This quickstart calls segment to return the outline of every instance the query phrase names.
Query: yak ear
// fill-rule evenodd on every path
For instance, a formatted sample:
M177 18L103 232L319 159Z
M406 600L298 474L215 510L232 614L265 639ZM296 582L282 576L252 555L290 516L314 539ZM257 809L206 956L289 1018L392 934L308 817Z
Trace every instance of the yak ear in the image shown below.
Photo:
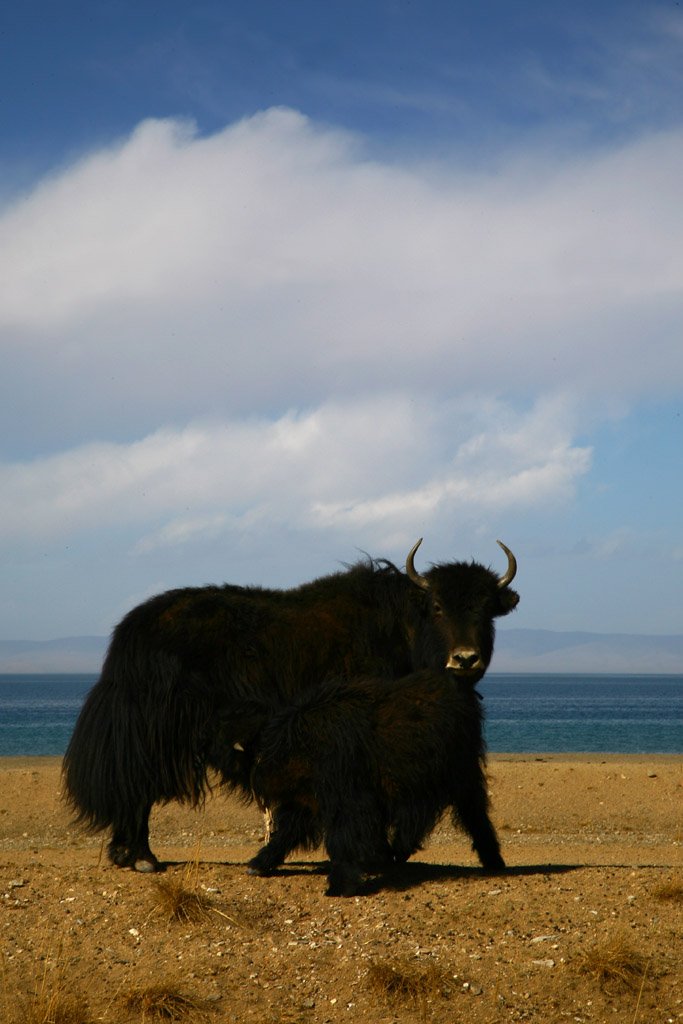
M520 598L517 592L509 588L505 588L500 590L498 595L500 611L496 614L500 616L506 615L513 611L519 602Z

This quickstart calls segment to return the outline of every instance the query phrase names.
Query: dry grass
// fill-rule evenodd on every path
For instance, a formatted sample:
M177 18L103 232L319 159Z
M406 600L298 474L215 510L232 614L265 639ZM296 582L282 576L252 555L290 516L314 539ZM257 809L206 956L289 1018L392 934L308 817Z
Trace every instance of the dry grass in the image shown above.
M42 974L36 977L36 982L33 994L25 1000L19 999L19 1005L16 1012L10 1011L9 998L10 984L8 979L4 955L2 959L2 966L4 1001L4 1017L7 1024L85 1024L89 1024L90 1019L87 1000L75 991L65 977L66 964L61 958L61 944L60 947L60 959L50 967L46 958Z
M166 876L155 880L155 891L157 910L170 921L185 923L197 923L206 919L213 908L210 899L200 890L198 882L200 850L197 846L193 860L188 863L180 877Z
M153 1022L176 1021L191 1016L204 1017L206 1010L206 1004L199 1000L183 995L173 984L159 984L130 990L119 999L124 1010L137 1016L142 1023L149 1021Z
M671 879L656 886L652 891L653 896L660 901L669 901L677 903L683 903L683 882Z
M248 908L236 908L229 914L215 906L213 902L199 887L199 846L192 861L186 865L181 877L165 876L155 879L153 888L156 904L152 913L158 913L170 923L176 922L196 924L206 921L212 913L221 917L231 925L241 929L259 931L262 923L270 927L272 923L271 908L262 906L255 910Z
M419 968L395 960L393 963L385 962L377 962L370 965L367 978L370 989L374 994L393 1004L409 1002L423 1002L445 994L444 990L448 988L449 976L432 964Z
M206 919L212 908L211 900L196 888L188 888L184 876L179 878L163 878L156 881L155 886L155 897L157 907L160 913L170 921L185 923L196 923Z
M163 878L156 881L154 888L156 905L155 910L169 922L188 923L200 923L207 920L211 913L215 913L237 928L248 928L242 913L230 915L217 908L209 898L196 887L192 888L187 887L185 876L178 878Z
M38 998L32 1000L22 1016L22 1021L26 1024L88 1024L89 1020L88 1006L86 1000L80 997L56 990L52 992L42 992Z
M593 947L579 958L578 969L580 974L595 979L605 990L620 991L636 991L641 987L650 962L649 958L633 948L625 937L618 936Z

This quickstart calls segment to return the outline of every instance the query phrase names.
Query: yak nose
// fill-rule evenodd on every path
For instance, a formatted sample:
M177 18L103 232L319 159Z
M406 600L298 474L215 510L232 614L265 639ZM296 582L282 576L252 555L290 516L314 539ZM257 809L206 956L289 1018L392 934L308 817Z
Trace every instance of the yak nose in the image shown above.
M449 656L446 667L456 671L469 671L479 666L479 652L473 649L464 649L460 648L452 651Z

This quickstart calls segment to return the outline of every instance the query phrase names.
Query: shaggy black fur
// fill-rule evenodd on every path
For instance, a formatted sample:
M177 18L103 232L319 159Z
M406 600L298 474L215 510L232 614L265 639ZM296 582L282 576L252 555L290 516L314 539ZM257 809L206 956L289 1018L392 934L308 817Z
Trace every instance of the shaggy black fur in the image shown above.
M283 708L272 710L245 705L239 725L246 759L252 763L251 784L256 797L274 810L274 832L268 844L249 863L250 874L269 875L298 847L314 847L324 839L331 862L328 894L348 896L358 893L364 867L377 868L394 860L404 862L421 844L446 809L469 834L484 868L497 871L504 867L496 834L488 815L481 704L476 691L449 671L422 670L395 682L367 678L350 684L330 682Z
M159 595L132 610L115 629L100 678L87 697L65 755L63 771L64 792L79 821L94 831L112 827L108 855L115 864L153 871L160 867L149 846L148 819L153 804L176 799L198 804L206 794L208 769L216 769L225 784L242 787L241 762L232 747L238 737L229 726L233 709L246 699L288 702L311 680L370 678L378 680L397 679L419 667L443 667L454 645L468 645L480 652L479 668L465 671L472 685L482 676L493 652L493 617L507 614L517 604L518 595L508 587L499 588L497 575L479 564L457 563L437 566L425 573L430 589L419 587L389 562L369 560L287 592L229 585L175 590Z

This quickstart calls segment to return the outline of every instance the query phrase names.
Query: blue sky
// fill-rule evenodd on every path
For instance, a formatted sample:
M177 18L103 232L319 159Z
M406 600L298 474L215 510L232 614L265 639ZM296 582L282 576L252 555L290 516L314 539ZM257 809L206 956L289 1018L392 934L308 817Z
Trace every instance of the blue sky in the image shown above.
M53 3L28 1L4 11L0 30L0 436L0 640L107 633L131 605L160 589L222 580L288 586L339 567L364 551L402 563L418 536L424 562L473 557L501 569L496 537L516 551L522 602L505 627L679 634L683 620L682 450L683 446L683 9L676 3L279 2Z

